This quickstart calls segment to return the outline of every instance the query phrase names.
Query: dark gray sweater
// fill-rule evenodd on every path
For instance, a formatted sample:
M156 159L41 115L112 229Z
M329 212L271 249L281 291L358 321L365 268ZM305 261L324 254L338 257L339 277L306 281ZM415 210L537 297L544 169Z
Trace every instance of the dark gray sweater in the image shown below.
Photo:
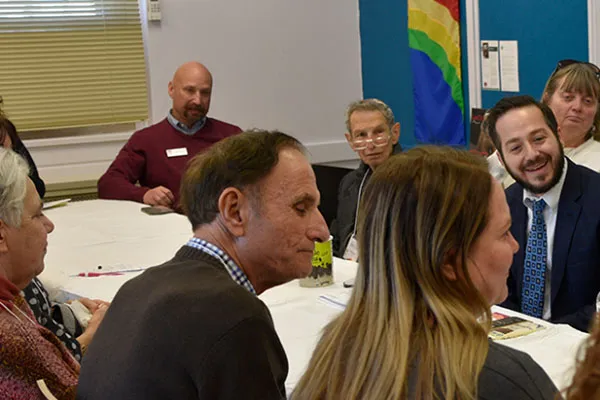
M478 400L554 400L557 390L554 384L544 370L527 354L500 344L490 340L488 354L479 376L478 387ZM409 399L415 399L416 381L417 377L414 372L409 379Z
M503 399L520 400L537 400L554 399L557 392L555 385L544 370L527 354L500 344L490 340L488 355L482 371L479 377L478 398L482 400L499 400Z
M126 283L118 292L83 360L77 399L125 399L129 400L176 399L285 399L285 381L288 370L287 358L274 328L270 313L262 301L234 282L219 261L198 250L184 245L173 259L160 266L152 268Z

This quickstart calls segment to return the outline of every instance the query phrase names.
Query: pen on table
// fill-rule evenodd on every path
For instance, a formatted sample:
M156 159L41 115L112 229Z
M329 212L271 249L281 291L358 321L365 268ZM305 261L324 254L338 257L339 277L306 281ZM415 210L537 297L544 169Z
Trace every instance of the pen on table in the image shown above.
M122 273L135 272L142 271L146 269L147 268L141 267L139 268L123 269L119 269L115 271L111 271L114 272ZM102 270L102 266L97 266L98 270Z
M142 271L148 268L133 268L131 269L121 269L117 271L113 271L115 272L122 273L135 272Z
M108 276L112 276L123 275L123 273L119 272L83 272L71 276L78 277L93 277Z

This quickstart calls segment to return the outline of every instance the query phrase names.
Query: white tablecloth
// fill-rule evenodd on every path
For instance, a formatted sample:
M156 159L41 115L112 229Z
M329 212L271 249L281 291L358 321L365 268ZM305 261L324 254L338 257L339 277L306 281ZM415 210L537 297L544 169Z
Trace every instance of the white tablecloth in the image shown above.
M295 281L269 290L260 296L272 313L276 328L284 346L290 362L290 369L286 386L290 389L294 387L304 371L324 326L341 311L341 307L323 300L321 296L343 300L348 298L351 290L343 287L343 281L355 276L356 264L336 258L334 264L335 285L312 289L301 288ZM509 315L520 316L537 322L547 328L526 336L499 341L502 344L527 353L542 366L560 390L570 383L575 362L575 356L580 345L588 335L567 325L556 325L503 308L494 306L493 311Z
M140 211L144 205L135 202L102 200L93 200L80 202L72 202L62 207L44 211L55 224L55 229L48 237L48 250L45 260L45 269L40 278L52 286L62 286L69 275L85 272L98 271L98 266L102 266L104 270L134 268L153 266L168 260L174 255L178 248L185 244L192 235L191 225L185 217L174 213L161 215L150 216ZM94 288L100 295L103 288Z
M125 202L95 200L70 204L64 207L47 211L47 215L56 223L55 232L50 235L45 271L42 276L45 283L87 297L111 300L121 285L142 272L133 272L118 276L88 277L71 277L76 273L96 271L98 265L102 265L104 270L154 266L171 258L175 253L191 236L190 224L184 216L173 214L150 216L140 212L141 204ZM318 288L302 288L296 280L268 290L260 296L272 313L276 329L288 356L290 369L286 385L289 391L294 387L304 371L323 327L340 312L341 308L322 300L319 296L347 298L351 290L343 287L342 282L355 276L357 264L339 259L334 259L334 285ZM537 319L547 328L527 336L501 341L506 345L528 353L541 365L560 389L570 382L577 348L588 335L565 325L555 325ZM509 310L493 308L505 314L521 315Z

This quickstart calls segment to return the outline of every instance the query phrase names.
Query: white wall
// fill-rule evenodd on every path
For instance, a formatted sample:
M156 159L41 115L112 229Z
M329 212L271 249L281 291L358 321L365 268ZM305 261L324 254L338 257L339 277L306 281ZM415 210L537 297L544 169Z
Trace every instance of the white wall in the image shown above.
M188 60L197 60L206 64L214 75L213 99L209 115L237 124L243 128L256 127L281 130L297 137L309 148L314 162L340 162L356 158L344 140L344 109L348 103L362 97L362 84L360 64L360 43L358 19L358 0L306 0L302 1L270 0L247 1L243 0L179 0L162 2L162 21L149 23L145 31L149 78L151 123L163 119L170 107L170 99L167 94L167 84L177 66ZM28 140L26 144L39 167L41 176L49 183L93 179L98 179L132 132L93 136Z

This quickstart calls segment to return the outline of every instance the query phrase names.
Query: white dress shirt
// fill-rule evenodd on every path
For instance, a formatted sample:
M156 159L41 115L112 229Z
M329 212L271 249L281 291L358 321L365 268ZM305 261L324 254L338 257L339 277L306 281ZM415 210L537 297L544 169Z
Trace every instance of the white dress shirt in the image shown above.
M560 179L557 184L548 191L542 195L536 195L524 189L523 194L523 204L527 207L528 213L527 238L531 229L533 213L533 201L543 199L546 203L543 213L546 226L547 242L547 259L545 275L544 303L543 308L543 319L548 320L551 318L551 276L553 248L558 210L560 197L566 176L568 167L568 163L566 159L564 161L564 168Z
M575 163L582 165L595 171L600 173L600 143L592 138L590 138L579 146L574 148L564 148L565 155Z

